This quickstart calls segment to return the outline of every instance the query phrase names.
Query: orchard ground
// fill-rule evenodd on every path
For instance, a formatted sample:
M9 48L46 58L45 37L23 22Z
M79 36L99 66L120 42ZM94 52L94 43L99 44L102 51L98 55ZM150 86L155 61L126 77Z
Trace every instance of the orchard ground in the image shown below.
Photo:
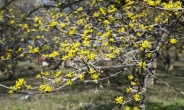
M89 83L85 84L81 82L75 83L60 90L54 93L42 94L31 95L31 98L26 100L19 100L19 97L26 95L24 94L8 94L8 90L1 87L0 90L0 110L122 110L139 110L135 107L131 105L136 103L129 103L120 109L118 104L116 104L114 99L118 96L123 94L121 93L125 91L125 89L129 83L127 77L130 72L125 72L120 76L109 79L110 83L108 83L105 80L102 84L103 87L100 87L99 84L95 84ZM184 95L181 94L169 88L158 80L156 80L156 84L150 87L148 87L146 105L146 110L184 110ZM175 63L174 70L168 74L164 71L162 63L159 63L158 68L156 71L156 76L157 76L173 86L179 90L184 91L184 66L183 61L176 61ZM36 74L28 75L25 73L21 74L25 76L26 82L34 82L35 78ZM10 85L15 81L9 80L4 80L2 75L0 80L1 84ZM66 73L70 71L72 69L66 69L62 71ZM34 85L37 85L38 81L35 81ZM127 93L124 93L125 98Z

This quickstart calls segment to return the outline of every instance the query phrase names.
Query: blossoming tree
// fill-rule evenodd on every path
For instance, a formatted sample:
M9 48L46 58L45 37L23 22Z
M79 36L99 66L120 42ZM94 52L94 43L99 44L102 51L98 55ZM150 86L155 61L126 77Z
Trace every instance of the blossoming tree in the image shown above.
M16 2L12 0L9 4L7 2L1 10L0 17L5 24L12 27L11 34L8 34L0 37L0 48L4 49L4 53L0 54L1 61L11 61L10 74L14 74L17 79L16 84L8 88L5 84L0 86L10 89L9 93L25 92L33 94L36 93L48 93L57 91L66 86L72 85L72 83L76 81L91 82L98 84L103 80L107 80L111 77L120 75L128 69L135 67L140 71L136 79L134 75L130 74L127 79L130 81L130 85L126 88L126 92L130 94L129 96L119 96L115 99L118 104L123 105L128 102L134 101L139 103L139 107L143 110L145 109L145 96L147 84L149 77L160 79L154 75L154 63L165 45L166 47L173 47L178 51L183 50L183 6L181 1L176 1L170 0L166 1L156 0L126 0L122 2L121 0L70 0L66 1L54 0L52 2L36 5L26 11L17 12L17 7L14 9L11 8L11 2ZM33 87L23 78L18 78L11 69L15 69L14 65L17 65L14 62L24 58L34 59L36 56L51 59L56 63L50 68L44 69L37 74L36 78L42 79L39 87ZM62 74L62 69L59 68L62 62L66 61L70 60L74 63L71 65L75 70L67 74ZM107 75L104 71L104 69L111 69L118 70L110 75ZM99 62L116 62L114 63L101 65ZM171 87L169 84L165 83L167 86ZM15 43L13 45L9 43Z

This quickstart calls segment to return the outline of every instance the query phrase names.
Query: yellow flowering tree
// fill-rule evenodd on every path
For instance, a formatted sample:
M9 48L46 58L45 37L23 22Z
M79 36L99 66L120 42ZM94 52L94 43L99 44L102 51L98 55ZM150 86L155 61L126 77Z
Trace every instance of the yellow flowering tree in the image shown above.
M126 96L118 96L115 100L117 104L124 105L129 102L132 101L139 103L139 107L143 110L145 110L145 95L148 81L150 76L157 78L154 74L154 68L153 64L159 55L164 49L164 47L173 47L177 50L183 50L183 16L183 5L181 0L176 1L170 0L163 2L160 0L98 0L76 0L64 2L57 0L53 0L53 2L36 4L30 1L12 0L11 2L5 3L1 9L0 7L0 21L3 25L0 26L0 50L0 62L8 71L11 76L16 78L17 80L14 86L9 87L2 85L4 87L10 89L9 93L25 92L34 94L35 93L39 93L41 94L54 92L59 90L66 86L74 84L73 82L82 81L86 83L92 82L98 85L101 81L109 79L111 77L120 75L124 72L134 67L139 70L138 81L134 75L129 75L127 78L130 82L125 91L130 95ZM33 87L23 78L19 78L16 74L16 69L19 61L28 59L36 63L40 69L38 71L36 78L41 79L40 85L37 87ZM67 62L71 62L68 66L72 67L74 70L66 74L63 74L63 69L59 66ZM115 69L114 73L109 75L104 72L105 69ZM46 64L45 59L49 59L51 64ZM18 5L21 1L23 5ZM106 62L112 62L109 64Z

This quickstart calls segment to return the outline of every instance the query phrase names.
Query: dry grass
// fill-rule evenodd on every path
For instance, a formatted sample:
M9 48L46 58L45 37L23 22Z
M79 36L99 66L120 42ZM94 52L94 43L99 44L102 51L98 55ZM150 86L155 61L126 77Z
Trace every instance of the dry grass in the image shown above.
M124 90L126 86L127 82L127 74L124 74L120 77L111 79L111 84L108 84L104 82L104 87L100 89L99 85L91 84L85 84L77 83L71 86L69 86L55 93L51 94L36 95L32 95L30 99L26 100L19 100L18 98L24 95L25 94L13 94L9 95L4 93L8 91L2 88L0 88L1 95L0 96L0 110L119 110L119 106L115 104L114 98L119 95L124 94L125 96ZM147 95L146 97L147 101L146 110L184 110L184 96L177 92L169 88L162 83L157 80L156 79L156 84L148 88ZM168 82L173 86L182 91L184 91L184 79L183 74L182 74L184 70L182 66L184 62L177 62L175 68L177 70L173 70L170 74L166 74L163 70L161 67L161 69L157 69L157 76L164 80L164 81ZM0 79L0 83L2 83L11 85L13 81L7 80L8 81L1 80ZM27 81L29 82L34 80L35 75L31 75L33 76L26 77ZM121 82L116 83L117 79L123 81L120 83ZM98 88L98 92L96 92L96 87ZM128 106L132 106L131 102ZM65 70L67 72L72 70ZM161 64L160 67L162 66Z

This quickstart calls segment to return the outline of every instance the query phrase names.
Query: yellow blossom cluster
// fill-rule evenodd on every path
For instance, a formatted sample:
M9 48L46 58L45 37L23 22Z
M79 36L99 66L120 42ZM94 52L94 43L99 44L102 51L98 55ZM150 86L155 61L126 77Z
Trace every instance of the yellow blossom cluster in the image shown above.
M65 28L66 27L66 23L62 22L61 24L60 22L60 28Z
M142 41L141 45L140 43L141 49L142 50L148 49L151 45L150 42L147 41L147 40L143 40L145 41Z
M28 44L29 53L38 53L40 50L40 48L38 47L33 48L33 46L29 45Z
M134 100L136 101L140 101L140 95L136 93L136 94L133 95Z
M80 73L78 77L80 80L84 80L85 74L84 73Z
M175 38L171 38L170 41L170 43L174 45L175 43L176 45L177 41Z
M69 78L72 78L76 76L76 75L75 71L74 73L68 73L65 75Z
M50 92L54 89L53 88L51 85L47 84L42 84L41 86L40 84L39 90L43 92Z
M97 81L99 77L99 74L98 73L95 69L91 68L88 70L89 75L90 73L91 79L93 79L94 82L98 82Z
M43 24L42 23L41 19L37 16L34 18L34 22L39 24Z
M26 80L25 82L24 78L20 78L22 79L18 79L15 84L15 85L10 87L10 89L9 93L13 93L23 88L24 85L28 90L31 89L31 85L26 85Z
M51 73L48 71L42 71L40 74L40 75L45 76L49 76ZM35 76L38 77L39 79L39 76Z
M146 62L142 61L138 63L138 66L142 68L144 68L146 66Z
M115 100L117 104L122 104L124 101L123 96L119 96L118 98L117 96Z
M172 0L168 0L170 1L167 3L162 3L163 8L166 9L170 9L170 10L174 9L178 10L176 9L181 9L182 7L182 2L180 1L173 2Z
M55 74L55 77L60 77L62 72L60 69L59 72L58 70Z
M59 56L59 52L58 51L54 51L50 54L49 55L50 59L51 58Z
M133 80L134 76L133 78L133 75L129 75L128 78L129 80Z
M114 54L110 53L108 54L106 54L107 59L108 58L112 58L111 59L115 57Z
M68 79L66 83L68 85L72 85L72 80L70 79Z
M60 50L65 52L65 55L63 55L62 60L72 59L75 55L76 56L77 53L79 49L79 46L82 45L78 42L70 44L68 43L62 43L60 44L61 48L62 49Z
M100 76L96 73L95 73L91 75L91 77L96 83L96 81L99 77Z
M137 84L135 80L133 75L129 75L128 78L131 82L129 83L132 85L126 88L126 92L128 93L132 91L132 87L137 86Z
M62 71L60 70L58 71L54 74L55 80L57 84L60 84L62 80L62 76L61 75Z

